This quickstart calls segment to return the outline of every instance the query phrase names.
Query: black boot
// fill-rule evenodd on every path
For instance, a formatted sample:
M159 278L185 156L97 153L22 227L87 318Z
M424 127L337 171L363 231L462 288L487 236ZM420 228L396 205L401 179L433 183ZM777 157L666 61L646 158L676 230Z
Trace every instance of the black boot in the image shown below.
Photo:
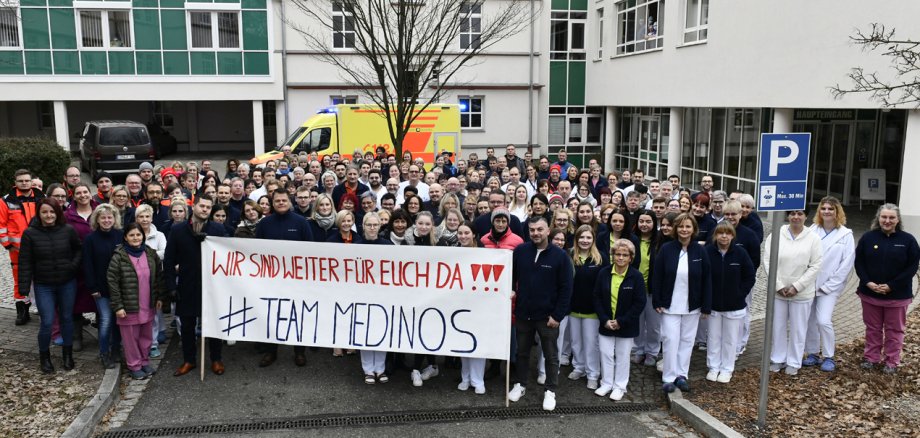
M112 369L116 367L116 363L112 360L111 355L110 353L104 353L100 354L100 359L103 369Z
M27 312L26 304L21 301L16 301L15 303L17 315L15 321L15 325L20 326L26 324Z
M73 342L72 346L73 350L79 352L83 350L83 321L82 314L80 318L75 318L73 323L74 327L73 332Z
M25 323L28 323L31 319L30 310L31 304L30 302L28 303L24 303L24 312L23 310L24 315L24 319Z
M62 347L63 353L63 368L68 371L73 369L75 366L73 359L73 347L64 346Z
M44 352L40 352L40 367L42 372L47 374L52 373L55 371L54 367L52 363L51 358L50 351L46 351Z

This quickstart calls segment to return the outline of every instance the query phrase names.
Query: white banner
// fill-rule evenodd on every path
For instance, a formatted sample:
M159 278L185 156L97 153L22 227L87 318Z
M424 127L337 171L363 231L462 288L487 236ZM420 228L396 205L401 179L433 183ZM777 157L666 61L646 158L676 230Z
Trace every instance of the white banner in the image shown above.
M204 337L243 341L326 347L364 349L451 356L508 359L510 347L511 310L511 251L487 249L344 244L208 237L202 244L202 331Z

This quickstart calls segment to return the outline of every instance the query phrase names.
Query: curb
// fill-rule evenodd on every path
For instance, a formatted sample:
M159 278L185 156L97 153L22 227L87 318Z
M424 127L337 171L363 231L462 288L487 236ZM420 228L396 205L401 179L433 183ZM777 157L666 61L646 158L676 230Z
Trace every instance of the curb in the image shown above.
M667 400L671 412L681 419L685 421L697 431L707 437L714 438L743 438L744 436L683 397L680 390L676 388L675 392L667 394Z
M119 396L119 386L121 375L121 366L111 369L107 369L98 390L79 414L63 433L62 437L71 438L87 438L93 436L96 427L106 413L113 405Z

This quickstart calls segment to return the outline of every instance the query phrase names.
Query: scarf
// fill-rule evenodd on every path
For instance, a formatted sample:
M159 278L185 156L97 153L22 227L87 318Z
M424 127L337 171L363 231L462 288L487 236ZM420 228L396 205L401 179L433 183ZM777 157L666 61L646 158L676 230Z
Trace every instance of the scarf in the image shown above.
M454 242L458 240L457 237L457 231L451 231L446 228L446 226L441 226L443 227L439 227L438 233L439 239L445 239L450 242Z
M125 242L123 246L125 250L131 257L138 258L145 252L146 245L143 243L136 247L132 246Z
M402 237L396 235L395 232L391 232L389 237L392 242L396 245L404 245L406 240L406 235L407 237L408 233L404 233Z
M490 236L490 240L491 240L496 243L497 243L509 232L510 228L510 226L506 228L503 232L498 232L493 225L491 228ZM510 220L509 223L510 225Z
M323 216L319 213L317 211L314 215L314 220L323 230L327 231L334 225L335 215L331 214L327 216Z

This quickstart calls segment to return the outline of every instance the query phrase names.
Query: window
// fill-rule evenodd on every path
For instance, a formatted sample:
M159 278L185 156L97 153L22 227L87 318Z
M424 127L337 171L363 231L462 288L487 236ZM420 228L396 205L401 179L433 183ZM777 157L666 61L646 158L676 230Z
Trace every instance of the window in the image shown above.
M52 130L55 128L53 102L43 101L38 103L38 110L39 126L41 130Z
M663 47L664 37L664 12L665 0L630 0L617 3L617 19L618 25L616 54L619 55L655 49Z
M309 152L319 151L327 149L330 145L331 133L331 128L319 128L310 131L303 139L301 143L301 147L298 150Z
M240 12L189 11L189 19L191 47L195 49L240 49Z
M330 100L332 105L347 104L358 104L358 96L349 95L351 96L330 96Z
M334 2L332 15L333 25L333 48L355 48L355 22L353 14L346 12L343 8L342 3L338 2Z
M153 102L153 119L156 125L157 125L164 129L170 129L174 127L173 111L171 103L167 102Z
M566 116L550 116L548 123L548 143L551 145L565 145L565 130Z
M481 24L481 4L463 3L460 7L460 49L478 49L480 46Z
M83 10L79 12L80 22L80 39L82 48L128 48L132 47L131 17L130 10Z
M604 36L604 9L602 8L597 10L597 59L601 59L603 56Z
M459 99L461 118L461 128L474 129L483 129L482 111L483 96L460 96Z
M550 59L555 60L563 60L567 59L576 60L585 60L585 28L587 16L587 12L579 12L551 12L550 47Z
M684 43L688 43L705 41L708 36L708 18L709 0L686 0L687 4L684 37Z
M0 8L0 48L16 48L20 47L19 29L17 13L17 8Z

